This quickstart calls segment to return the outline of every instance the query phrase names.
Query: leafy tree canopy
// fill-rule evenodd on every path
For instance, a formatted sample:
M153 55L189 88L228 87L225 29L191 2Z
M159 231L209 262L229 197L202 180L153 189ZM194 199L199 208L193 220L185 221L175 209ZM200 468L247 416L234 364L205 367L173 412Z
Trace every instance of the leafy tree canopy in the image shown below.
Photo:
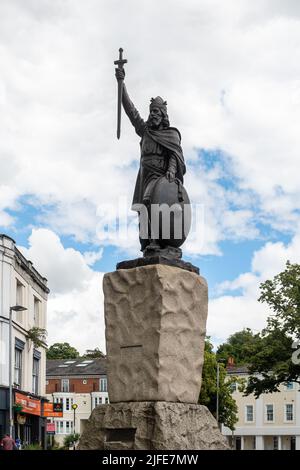
M97 347L93 349L88 349L83 356L83 358L104 358L105 356L105 354Z
M72 347L69 343L65 342L63 343L56 343L50 346L47 352L47 359L74 359L79 358L80 355L76 348Z
M245 365L251 363L252 357L254 352L260 340L260 334L254 334L251 329L247 328L235 333L230 336L227 341L219 346L217 350L217 357L218 361L222 361L226 364L228 362L229 358L233 358L235 365Z
M216 417L217 398L217 360L216 355L213 351L213 346L208 338L205 342L204 360L202 378L202 385L199 399L199 403L208 407L212 414ZM237 406L235 401L232 396L232 383L239 380L235 377L230 377L226 376L226 370L224 364L219 364L219 422L232 429L237 421Z
M288 260L285 270L277 275L272 280L268 280L260 285L261 294L258 300L266 304L271 308L272 312L267 321L267 326L261 333L252 358L250 368L251 375L246 390L247 394L254 393L257 398L261 393L278 391L280 384L288 382L296 382L300 383L300 352L296 348L299 350L300 340L300 264L291 264Z

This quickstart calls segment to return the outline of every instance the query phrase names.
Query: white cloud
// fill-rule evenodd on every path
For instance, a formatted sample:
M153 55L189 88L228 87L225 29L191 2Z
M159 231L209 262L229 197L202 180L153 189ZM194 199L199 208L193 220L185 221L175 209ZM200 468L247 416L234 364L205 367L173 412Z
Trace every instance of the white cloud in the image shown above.
M80 290L84 289L86 284L90 282L93 276L93 272L88 266L82 254L78 251L71 248L64 248L58 236L53 232L47 229L34 229L29 239L29 248L19 247L24 255L33 262L39 272L47 277L49 287L53 295L58 293L69 292L73 290Z
M56 231L75 235L80 241L95 240L97 207L102 203L116 202L121 195L131 199L136 171L131 165L139 159L138 139L123 114L121 142L116 140L116 84L113 74L113 61L121 44L128 59L126 80L130 94L143 116L147 115L149 97L159 94L168 99L171 122L181 130L186 158L195 161L195 148L221 149L231 156L231 169L238 178L237 187L252 190L258 197L261 219L280 229L293 231L298 219L299 183L298 160L300 145L298 126L300 115L299 5L294 1L257 0L249 1L218 0L186 1L145 2L113 0L109 2L66 0L38 1L2 0L0 7L0 48L1 54L0 95L0 184L10 189L12 196L6 200L4 207L14 208L18 196L33 194L41 204L48 205L43 221ZM256 220L250 205L234 211L228 202L229 192L223 200L221 181L215 181L214 191L203 200L207 185L207 175L195 173L193 167L188 166L187 185L193 201L206 204L207 237L200 253L219 253L218 243L225 238L242 239L257 236ZM186 249L199 254L198 243ZM196 184L204 189L197 195ZM239 194L234 193L235 200L239 202Z
M87 265L91 266L93 265L102 258L103 254L103 248L100 249L100 250L96 252L94 251L88 251L83 253L83 255L84 259L87 264Z
M102 284L103 274L94 272L92 277L83 290L75 290L59 294L49 298L48 307L48 343L52 344L56 342L68 342L82 353L87 349L92 349L98 347L104 352L106 351L105 340L105 330L103 310L104 301L102 289Z
M105 352L102 279L103 273L94 271L87 265L94 262L102 253L87 253L83 255L78 251L71 248L64 248L58 236L52 231L45 229L33 230L29 240L29 248L19 247L24 255L33 262L35 267L40 273L48 278L48 285L50 289L48 304L48 345L58 342L68 342L77 348L82 353L89 348L98 347Z
M273 243L268 242L259 250L254 253L251 265L252 269L251 272L243 273L232 281L226 281L219 285L218 297L211 299L209 304L208 325L208 334L214 337L217 342L225 341L229 335L244 328L248 327L257 330L261 330L266 324L266 318L272 313L267 305L257 302L260 292L259 287L260 283L272 278L277 274L285 269L286 260L290 260L293 263L300 263L300 236L298 233L288 245L281 242ZM232 291L236 291L237 295L232 295Z

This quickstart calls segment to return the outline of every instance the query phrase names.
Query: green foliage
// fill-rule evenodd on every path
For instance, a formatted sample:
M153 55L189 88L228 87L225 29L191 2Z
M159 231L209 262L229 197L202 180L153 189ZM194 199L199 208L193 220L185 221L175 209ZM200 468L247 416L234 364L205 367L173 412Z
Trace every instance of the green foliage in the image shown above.
M46 329L36 327L32 327L31 329L27 331L27 333L26 338L32 341L35 347L40 347L45 346L46 343L47 331Z
M66 449L70 449L68 448L75 444L74 443L74 442L76 443L79 439L80 438L80 434L78 433L73 434L69 435L64 438L63 447Z
M202 378L202 385L199 399L199 403L207 406L214 416L216 417L217 398L217 360L216 355L213 351L213 347L208 338L205 342L204 360ZM237 421L237 405L231 394L231 384L239 380L235 377L228 378L226 375L226 370L223 364L219 364L219 422L232 429Z
M42 448L39 444L35 443L36 444L30 444L22 448L22 450L42 450Z
M97 347L98 348L90 349L86 350L85 354L81 357L85 359L96 358L105 358L105 354Z
M252 357L260 340L260 334L254 334L251 329L247 328L235 333L230 336L227 341L219 346L217 350L217 357L218 361L223 361L227 363L229 358L232 357L235 365L245 365L251 363Z
M271 308L272 312L267 321L267 326L261 333L251 360L250 371L251 375L246 390L246 394L254 393L256 397L265 392L273 392L279 390L279 385L286 382L296 382L300 383L300 365L293 362L292 357L294 351L293 344L294 340L300 340L300 265L296 264L291 264L288 260L285 270L277 275L272 280L268 280L260 285L261 294L258 300L267 304Z
M68 343L64 342L65 343L56 343L50 346L47 352L47 359L75 359L79 357L80 356L78 351Z

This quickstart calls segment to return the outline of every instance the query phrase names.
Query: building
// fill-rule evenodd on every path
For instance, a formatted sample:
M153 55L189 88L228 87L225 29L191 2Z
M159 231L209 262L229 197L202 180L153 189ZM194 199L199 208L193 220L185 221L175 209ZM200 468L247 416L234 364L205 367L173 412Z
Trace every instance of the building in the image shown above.
M27 338L28 332L34 327L46 329L46 321L47 297L49 292L46 279L39 274L30 261L26 259L16 247L14 240L5 235L0 235L0 436L9 431L9 316L12 311L11 357L13 418L14 422L13 431L14 436L20 438L23 444L35 442L43 443L45 435L45 418L43 418L43 407L45 391L46 363L46 344L40 347L35 347L33 341ZM16 305L26 307L25 311L14 311L10 309Z
M227 436L232 447L238 450L300 450L300 401L299 384L291 382L292 383L281 384L279 392L261 394L259 398L255 399L254 395L243 396L243 392L239 391L237 384L233 384L233 396L238 406L238 421L233 432L229 429L223 426L222 433ZM249 375L246 367L231 367L227 369L228 374L242 378L247 382Z
M47 360L46 385L47 398L52 402L57 403L62 403L63 407L63 418L52 418L51 421L55 423L55 439L60 445L63 444L64 437L74 432L81 434L92 411L98 405L108 403L107 381L106 370L106 358L97 358L93 359L53 360ZM78 406L74 413L72 405L77 404ZM75 427L74 424L74 414L75 416Z

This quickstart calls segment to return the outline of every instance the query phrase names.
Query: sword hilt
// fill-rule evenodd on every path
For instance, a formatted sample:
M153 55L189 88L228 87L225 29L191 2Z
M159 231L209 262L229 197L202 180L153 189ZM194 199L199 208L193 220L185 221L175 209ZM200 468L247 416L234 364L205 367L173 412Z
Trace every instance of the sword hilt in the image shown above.
M128 62L127 61L126 59L123 59L123 49L121 48L119 48L119 59L115 61L114 60L114 64L118 66L119 69L122 69L124 64Z

